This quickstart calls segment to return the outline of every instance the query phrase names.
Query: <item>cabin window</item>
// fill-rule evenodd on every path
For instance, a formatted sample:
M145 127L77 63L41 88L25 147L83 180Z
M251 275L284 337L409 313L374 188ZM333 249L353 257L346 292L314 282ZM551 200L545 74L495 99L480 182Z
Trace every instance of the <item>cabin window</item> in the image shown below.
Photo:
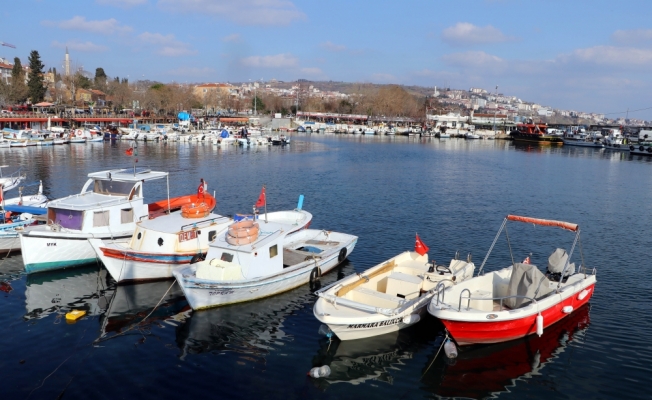
M272 258L278 255L278 252L277 245L274 245L269 248L270 258Z
M94 185L93 192L96 193L106 195L112 195L125 196L129 195L131 191L134 186L133 182L107 181L108 180L95 180Z
M121 222L122 224L131 223L133 222L133 208L130 208L126 209L122 209L121 212Z
M77 230L81 230L83 221L84 211L77 211L62 209L52 208L48 208L48 220L58 224L62 227L69 229Z
M231 262L232 262L233 258L233 254L228 253L224 252L223 251L221 258L222 261Z
M216 237L216 232L214 229L213 231L209 231L208 240L210 242L214 241L214 240Z
M108 210L106 211L93 212L93 227L98 227L109 226L109 211Z

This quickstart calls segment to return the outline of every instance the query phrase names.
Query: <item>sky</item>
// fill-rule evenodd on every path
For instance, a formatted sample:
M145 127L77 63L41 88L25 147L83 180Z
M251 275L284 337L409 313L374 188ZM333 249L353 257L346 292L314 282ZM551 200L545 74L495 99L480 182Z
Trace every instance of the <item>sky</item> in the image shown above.
M3 26L0 41L17 47L0 46L0 57L11 60L18 56L25 65L31 50L37 50L47 68L62 69L66 45L73 65L94 73L99 66L111 77L127 77L131 81L143 79L164 82L236 82L303 79L403 84L468 90L477 87L511 96L559 109L604 113L611 118L626 117L652 120L652 1L562 0L406 0L402 1L228 0L22 0L6 4L0 11Z

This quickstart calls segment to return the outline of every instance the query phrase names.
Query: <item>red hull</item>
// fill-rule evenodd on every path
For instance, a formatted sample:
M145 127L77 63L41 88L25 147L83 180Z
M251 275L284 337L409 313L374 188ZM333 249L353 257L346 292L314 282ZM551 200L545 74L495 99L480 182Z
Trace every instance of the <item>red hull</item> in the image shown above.
M486 344L504 342L524 337L537 332L536 321L537 313L520 319L506 321L468 322L460 321L442 320L442 322L455 340L459 345L480 344ZM562 311L563 307L568 306L572 306L574 311L588 303L593 294L595 284L585 288L590 291L587 296L581 300L577 299L580 292L576 293L563 301L541 312L544 322L544 329L569 315Z

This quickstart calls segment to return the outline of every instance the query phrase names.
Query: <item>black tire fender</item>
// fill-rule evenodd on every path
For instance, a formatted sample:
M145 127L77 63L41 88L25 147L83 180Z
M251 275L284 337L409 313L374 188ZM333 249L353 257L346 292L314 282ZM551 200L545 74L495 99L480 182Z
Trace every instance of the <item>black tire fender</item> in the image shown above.
M319 267L314 267L311 271L310 275L309 282L311 285L313 284L320 279L321 275L321 271Z
M345 260L347 256L347 248L345 247L341 249L338 256L338 261L341 262Z

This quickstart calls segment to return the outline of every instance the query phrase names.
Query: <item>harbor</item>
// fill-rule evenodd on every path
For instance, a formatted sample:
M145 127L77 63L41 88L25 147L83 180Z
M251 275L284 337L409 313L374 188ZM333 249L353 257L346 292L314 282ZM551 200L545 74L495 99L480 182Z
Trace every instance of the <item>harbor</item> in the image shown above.
M27 274L21 252L7 252L0 261L2 347L6 350L0 368L13 375L7 398L170 397L215 395L222 398L307 398L333 399L361 397L390 398L456 397L545 398L556 396L602 398L646 398L651 351L641 343L650 342L651 325L639 315L644 303L635 293L645 293L651 281L639 266L647 241L641 234L650 223L645 191L639 190L652 158L624 151L578 146L542 146L518 141L439 138L433 136L342 134L260 131L261 136L287 135L286 145L217 145L193 132L181 133L195 140L115 140L60 146L31 146L0 149L3 164L20 167L24 182L42 182L44 196L63 204L89 180L109 180L104 171L131 170L161 172L152 182L111 174L111 181L145 182L133 201L162 204L195 191L202 178L202 192L216 199L211 212L229 219L252 212L252 205L260 209L260 233L247 223L218 233L205 261L196 261L196 275L226 250L239 253L241 271L256 267L243 257L252 253L248 241L260 240L260 251L285 240L262 221L268 207L270 222L277 210L306 210L285 229L290 235L313 230L323 235L301 245L302 251L355 239L336 266L326 267L318 280L312 276L289 290L259 299L194 311L181 278L132 283L118 272L118 278L98 260L84 266ZM564 248L586 275L598 277L593 294L574 294L588 300L559 321L525 337L492 344L458 346L455 360L443 354L448 336L457 334L423 308L420 319L400 317L406 328L354 340L329 332L316 317L316 304L340 279L367 276L372 281L398 272L372 272L392 259L405 275L413 261L433 265L432 282L425 290L436 295L435 275L471 270L475 276L482 265L487 275L523 259L545 271L556 248ZM495 235L508 214L571 222L560 229L545 228L536 218L509 225L509 242ZM154 231L158 220L177 225L172 214L150 219L136 229ZM165 253L176 232L153 246ZM313 368L330 367L328 376L306 376ZM66 321L66 315L75 309L86 312L78 321ZM394 274L395 283L407 288L414 279ZM369 291L363 278L357 292ZM412 298L404 289L396 289L408 301ZM461 286L470 277L460 273ZM635 214L627 204L638 204Z

